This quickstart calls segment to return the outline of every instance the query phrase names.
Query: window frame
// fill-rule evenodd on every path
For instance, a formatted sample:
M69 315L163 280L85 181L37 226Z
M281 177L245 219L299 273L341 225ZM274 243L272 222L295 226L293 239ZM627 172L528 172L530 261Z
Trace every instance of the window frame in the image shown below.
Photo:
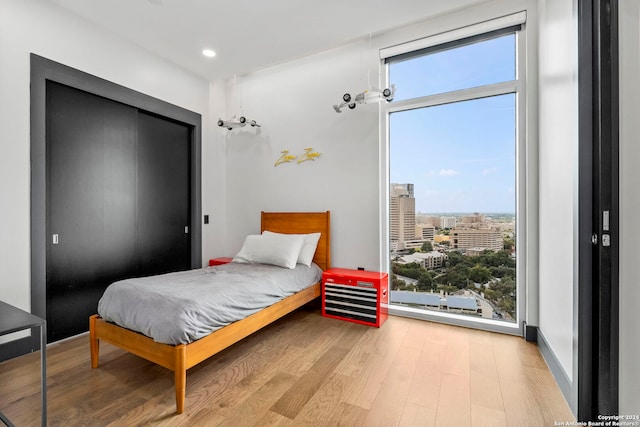
M390 193L390 115L393 113L513 93L516 101L515 121L516 129L515 165L516 169L516 295L517 313L514 323L441 312L421 310L389 304L389 314L439 322L459 326L469 327L522 336L524 335L527 303L527 283L528 277L526 265L528 247L527 242L528 202L527 185L529 161L527 154L527 79L526 22L523 22L519 29L515 30L516 68L515 80L424 96L390 103L384 108L380 109L381 132L384 144L381 157L381 189L384 201L380 215L382 220L381 230L383 238L381 250L381 265L390 274L390 229L389 225ZM384 81L389 85L389 67L393 60L391 55L385 59L381 53L381 64ZM473 42L479 42L503 33L500 28L474 36ZM460 39L453 39L442 43L450 45L458 43L461 45L468 44L470 40ZM438 44L428 49L437 52ZM411 55L411 53L404 53L401 60ZM450 34L455 34L458 30L452 30Z

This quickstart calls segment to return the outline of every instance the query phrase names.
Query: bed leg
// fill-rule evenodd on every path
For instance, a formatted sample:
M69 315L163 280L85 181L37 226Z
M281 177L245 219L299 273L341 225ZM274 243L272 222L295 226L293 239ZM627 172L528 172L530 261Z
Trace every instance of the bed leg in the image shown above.
M90 319L90 334L89 336L90 340L91 368L97 368L99 363L99 341L96 336L95 328L96 326L96 321L99 315L91 315L89 321Z
M186 345L180 344L175 347L175 364L174 368L176 401L176 413L179 414L183 413L185 404L186 386Z

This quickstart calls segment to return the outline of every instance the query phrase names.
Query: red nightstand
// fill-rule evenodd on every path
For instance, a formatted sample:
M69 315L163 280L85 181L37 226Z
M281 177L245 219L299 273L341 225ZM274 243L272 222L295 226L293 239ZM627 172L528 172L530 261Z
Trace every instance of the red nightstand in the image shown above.
M372 326L379 327L385 322L388 316L388 274L368 271L333 268L325 271L322 278L322 315L324 316Z
M211 259L209 261L209 266L214 266L226 264L232 262L232 259L234 258L228 257L221 257L217 258Z

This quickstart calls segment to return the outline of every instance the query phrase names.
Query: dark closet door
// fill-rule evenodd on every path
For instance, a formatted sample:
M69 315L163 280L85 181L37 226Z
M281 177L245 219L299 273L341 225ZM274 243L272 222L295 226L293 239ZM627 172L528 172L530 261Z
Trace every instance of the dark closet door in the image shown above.
M124 277L134 275L136 271L135 250L136 196L135 191L136 167L137 110L127 106L59 84L47 82L47 228L48 232L47 265L47 321L49 342L87 331L89 315L96 313L97 302L108 284Z
M138 208L137 241L139 275L149 275L190 269L190 165L190 128L186 125L140 111L138 125Z
M121 279L189 269L191 257L190 230L190 126L149 114L132 107L56 83L47 82L47 233L47 321L49 342L88 331L88 317L97 312L97 304L108 284Z

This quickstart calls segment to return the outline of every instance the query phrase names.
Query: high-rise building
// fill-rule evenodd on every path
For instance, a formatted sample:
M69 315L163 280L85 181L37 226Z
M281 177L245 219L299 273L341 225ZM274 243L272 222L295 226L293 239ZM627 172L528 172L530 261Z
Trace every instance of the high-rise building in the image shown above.
M444 229L447 228L451 229L456 227L456 217L454 216L441 216L440 219L440 227Z
M483 223L487 220L486 219L484 215L477 213L472 214L474 215L466 215L462 217L461 222L467 224Z
M500 231L492 229L467 229L453 228L450 233L451 249L462 249L479 248L493 250L502 250L504 246L502 234Z
M393 183L392 185L391 183L392 191L392 195L394 191L395 191L399 193L404 194L411 198L415 198L414 193L414 184L410 183L401 184Z
M441 228L441 221L439 216L430 216L426 215L424 221L425 225L434 227Z
M398 242L398 248L403 250L405 241L416 239L415 201L413 184L398 184L392 183L390 190L390 237L391 241Z
M417 225L416 228L416 237L420 239L428 240L432 242L434 241L435 235L435 229L433 226Z

